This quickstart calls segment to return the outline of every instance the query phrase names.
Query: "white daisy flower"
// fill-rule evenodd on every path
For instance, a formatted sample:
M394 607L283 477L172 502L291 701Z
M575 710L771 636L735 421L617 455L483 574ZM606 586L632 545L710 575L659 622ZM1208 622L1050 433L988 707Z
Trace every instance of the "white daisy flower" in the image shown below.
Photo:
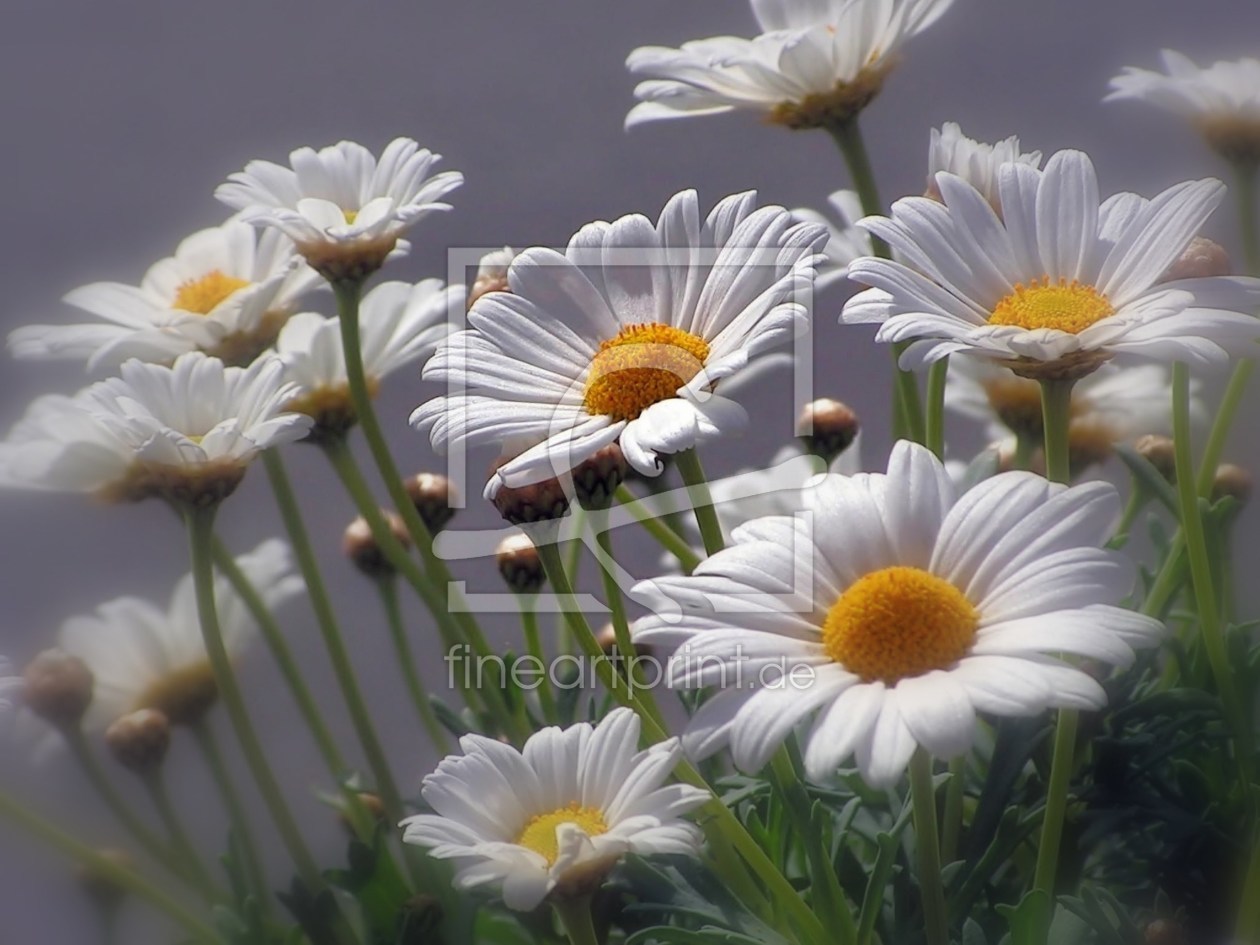
M363 146L347 140L320 150L301 148L291 152L289 168L261 160L252 161L216 189L216 198L241 212L244 219L259 226L276 227L288 235L311 266L330 280L362 279L379 267L399 247L400 236L431 212L451 209L440 199L463 183L463 175L453 171L431 174L441 158L408 138L397 138L386 147L379 160Z
M425 366L424 378L448 382L452 393L422 405L411 417L416 427L430 426L433 445L441 449L453 443L532 445L497 469L486 487L491 498L503 484L518 488L562 474L616 440L630 465L646 476L660 475L662 456L741 429L748 415L736 403L714 392L761 355L807 327L818 251L827 235L821 227L795 222L779 207L756 208L754 191L726 198L702 221L693 190L672 197L655 225L639 214L587 225L573 236L564 254L537 246L518 255L508 271L510 290L480 297L467 316L471 329L451 335Z
M464 754L448 756L423 782L422 797L436 813L417 815L403 821L405 842L427 847L435 858L457 860L456 888L463 890L485 886L497 887L509 909L525 911L533 909L558 887L585 886L603 876L623 854L696 854L702 839L696 826L679 819L709 799L706 791L686 785L666 783L681 754L676 738L639 751L640 723L632 710L620 708L612 710L596 727L583 723L565 728L548 727L529 737L522 751L479 735L466 735L459 741Z
M1127 100L1145 101L1183 116L1198 126L1209 144L1226 158L1251 162L1260 159L1260 60L1247 58L1236 61L1219 61L1206 68L1201 68L1183 54L1168 49L1161 51L1164 73L1129 66L1111 81L1111 91L1104 101Z
M901 366L914 369L956 352L970 352L998 361L1029 377L1080 377L1116 355L1205 365L1226 360L1231 351L1250 351L1260 333L1260 322L1242 311L1253 311L1260 300L1260 280L1240 277L1210 277L1161 282L1165 272L1181 255L1224 196L1224 185L1212 179L1182 183L1149 200L1125 192L1100 203L1093 164L1083 152L1065 151L1054 155L1043 172L1023 163L1005 163L998 172L1002 220L975 187L951 173L937 174L943 204L926 198L907 197L894 203L891 218L869 217L861 225L888 242L903 262L865 257L851 264L849 278L872 287L847 302L841 320L848 323L880 322L877 341L910 341Z
M94 675L93 699L83 725L90 730L103 730L122 716L143 709L158 709L175 725L197 723L218 698L215 677L203 643L192 574L180 579L166 607L138 597L122 597L102 604L91 614L70 618L61 626L59 648L83 660ZM304 592L303 580L294 573L290 550L284 542L272 539L235 560L271 611ZM216 576L216 596L224 642L230 656L238 659L256 638L258 626L225 577Z
M855 224L865 216L857 192L842 189L834 192L827 199L834 216L828 216L808 208L798 208L792 211L798 221L823 225L828 228L829 238L824 251L827 261L819 270L816 286L821 289L845 278L850 264L856 259L873 254L871 239L867 232Z
M29 489L94 493L111 500L135 500L155 495L180 502L205 502L223 498L238 485L248 464L263 450L303 438L311 425L310 417L284 411L296 390L284 380L284 365L275 357L262 358L246 368L227 367L220 361L196 351L179 357L170 368L131 360L121 367L121 376L94 384L71 397L54 396L37 399L0 447L0 484Z
M1012 136L993 144L984 143L965 136L957 123L948 122L939 129L931 129L928 160L927 196L940 200L935 178L939 172L947 172L959 177L971 184L1001 216L998 188L998 169L1004 164L1013 162L1027 165L1035 169L1040 167L1042 156L1040 151L1022 152L1018 136Z
M277 231L261 233L243 221L235 220L198 232L181 241L173 256L159 261L147 271L139 286L108 282L90 284L67 294L64 301L97 317L101 322L67 325L33 325L17 329L9 336L9 348L17 358L43 360L85 360L89 369L113 369L129 358L166 364L189 351L202 351L232 364L247 364L272 345L285 322L297 309L299 299L319 281L319 276L297 258L291 241Z
M635 95L640 102L627 116L627 128L651 120L727 112L737 109L758 111L772 121L793 128L834 127L851 119L877 95L905 40L930 26L952 5L950 0L754 0L751 7L764 33L750 40L725 36L685 43L681 48L641 47L630 54L626 65L632 73L652 77L636 86Z
M898 779L918 745L940 759L964 754L973 742L977 714L1032 715L1050 707L1099 708L1106 700L1099 683L1063 658L1076 655L1120 666L1132 661L1135 647L1155 643L1164 628L1156 620L1113 606L1131 591L1135 574L1127 559L1101 549L1121 508L1114 487L1098 482L1067 488L1030 473L1011 472L983 481L959 498L942 464L923 447L902 440L894 447L887 475L828 476L807 493L808 517L760 518L734 531L734 545L702 562L693 575L658 578L635 589L660 605L633 628L637 642L682 646L670 660L671 686L724 686L693 716L683 740L688 753L701 758L729 745L735 765L748 773L759 770L798 723L815 718L805 741L805 765L811 780L825 780L852 754L866 782L885 787Z
M369 389L374 393L385 376L421 358L449 333L451 317L463 312L464 287L446 285L439 279L429 279L413 285L401 282L382 283L363 296L359 312L362 358ZM287 377L297 388L296 396L285 408L311 416L319 433L339 435L349 429L356 421L349 391L338 317L326 318L314 313L302 313L290 319L278 339L276 350L284 365Z

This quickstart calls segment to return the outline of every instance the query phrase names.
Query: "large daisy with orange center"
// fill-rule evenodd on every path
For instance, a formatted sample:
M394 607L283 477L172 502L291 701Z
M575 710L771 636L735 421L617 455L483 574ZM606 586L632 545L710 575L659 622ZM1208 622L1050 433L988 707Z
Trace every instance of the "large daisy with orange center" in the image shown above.
M812 288L828 233L823 226L796 222L783 207L756 207L754 192L730 196L701 218L696 193L686 190L670 200L656 224L640 214L589 224L574 235L564 253L536 247L517 255L507 272L508 290L478 297L468 315L468 329L451 335L425 366L424 378L448 383L449 393L416 409L412 424L429 429L434 446L498 444L514 457L497 469L486 488L490 497L503 485L519 488L566 472L609 444L618 441L629 463L644 475L659 475L662 457L743 428L746 412L726 396L739 373L762 354L806 329L812 304Z
M891 218L869 217L860 225L890 243L899 261L864 257L851 264L848 277L871 287L847 302L841 319L848 323L880 323L877 341L910 343L902 357L902 367L915 368L963 350L1001 362L1027 377L1081 377L1114 357L1206 364L1224 362L1232 352L1254 353L1260 322L1250 315L1260 303L1260 280L1223 276L1161 281L1224 197L1225 186L1213 179L1179 183L1150 200L1125 192L1101 202L1094 167L1085 153L1063 150L1052 157L1043 171L1024 163L1005 163L997 171L1001 216L973 185L948 172L935 175L942 202L913 196L894 203Z
M1117 492L1105 482L1069 488L1024 471L994 476L959 497L942 464L922 446L903 441L894 448L887 474L829 475L804 492L802 513L753 520L733 531L733 545L702 562L691 576L670 576L643 583L635 591L656 611L634 626L635 641L675 648L667 677L672 686L716 688L689 722L683 745L696 758L729 748L738 768L756 773L791 733L809 720L803 755L809 778L826 781L851 756L867 783L881 787L896 782L919 745L939 759L965 754L975 738L978 714L1028 716L1052 707L1098 708L1106 702L1102 686L1070 658L1074 656L1121 666L1133 660L1135 647L1156 644L1164 628L1157 620L1115 606L1131 591L1135 573L1127 560L1102 548L1121 509Z

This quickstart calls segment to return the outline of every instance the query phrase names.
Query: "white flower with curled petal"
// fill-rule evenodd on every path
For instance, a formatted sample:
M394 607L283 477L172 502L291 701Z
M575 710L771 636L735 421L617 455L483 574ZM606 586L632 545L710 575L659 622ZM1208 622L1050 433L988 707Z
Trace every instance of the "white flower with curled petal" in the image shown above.
M613 709L596 727L583 723L564 728L545 728L530 737L521 751L495 740L473 734L460 739L463 754L449 756L424 780L421 795L434 812L404 819L404 841L428 848L432 857L455 860L457 889L495 887L509 908L524 911L537 907L553 890L580 875L583 885L606 871L624 854L697 854L702 838L696 827L680 818L709 799L708 793L692 786L666 783L681 754L676 738L639 751L640 723L632 709Z
M300 298L320 281L317 274L298 259L291 241L279 231L259 233L253 226L236 219L198 232L181 241L173 256L152 265L138 286L110 282L90 284L70 292L64 301L99 318L100 322L68 325L32 325L17 329L9 336L9 346L15 357L36 360L85 360L89 369L113 369L130 358L165 364L190 351L202 351L232 364L246 365L273 344L279 331L297 309Z
M700 216L696 194L688 190L671 198L656 224L639 214L587 225L574 235L564 253L536 247L515 256L508 273L509 292L492 292L477 299L468 316L469 329L451 335L424 367L424 377L450 384L451 393L420 406L411 417L417 427L429 427L433 446L499 444L529 446L496 470L486 488L493 497L501 485L523 486L561 475L612 442L619 442L628 462L646 476L661 473L661 457L740 430L748 417L742 408L718 392L753 361L807 327L818 253L827 235L822 227L796 222L782 207L756 207L752 191L723 199L705 219Z
M902 358L902 366L914 369L956 352L968 352L1000 362L1026 377L1082 377L1113 357L1209 364L1224 362L1232 352L1251 352L1260 333L1260 323L1249 314L1260 302L1260 279L1220 276L1163 281L1167 269L1180 257L1224 196L1224 185L1212 179L1177 184L1150 200L1124 192L1101 202L1093 164L1083 152L1065 151L1054 154L1043 171L1022 163L1005 163L998 172L1002 218L975 187L955 175L940 172L936 178L943 202L913 196L895 202L891 218L869 217L861 225L890 244L900 262L866 257L851 264L850 278L872 287L848 300L841 318L846 323L879 322L878 342L910 342Z
M982 482L960 497L940 461L923 447L902 440L894 448L886 474L825 477L806 492L806 515L757 518L733 532L733 545L702 562L691 576L661 577L634 589L656 612L633 627L635 641L676 648L668 669L671 686L719 686L692 718L683 739L689 754L702 758L728 746L738 768L756 773L797 726L814 719L804 742L806 771L813 780L827 780L850 755L868 783L883 787L898 780L917 746L942 759L960 756L973 745L977 714L1032 715L1051 707L1099 708L1106 698L1096 679L1063 658L1074 655L1122 666L1134 659L1134 647L1153 645L1164 631L1159 621L1115 606L1133 589L1134 569L1127 559L1102 549L1121 510L1116 490L1104 482L1064 488L1028 472L1004 473Z

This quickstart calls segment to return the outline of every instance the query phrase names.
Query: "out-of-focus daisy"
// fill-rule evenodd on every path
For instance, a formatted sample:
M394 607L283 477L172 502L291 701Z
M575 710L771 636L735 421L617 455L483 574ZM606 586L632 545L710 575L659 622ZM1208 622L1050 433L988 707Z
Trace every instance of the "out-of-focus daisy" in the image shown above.
M261 160L252 161L216 189L217 199L242 212L242 218L259 226L276 227L288 235L311 266L331 281L360 280L381 266L399 246L400 236L431 212L451 209L440 199L463 183L462 173L450 171L432 174L441 157L421 147L410 138L392 140L378 159L364 146L346 140L323 149L301 148L291 152L289 168Z
M1105 100L1136 100L1145 101L1181 115L1195 124L1212 147L1229 160L1253 163L1260 161L1260 60L1247 58L1236 61L1220 61L1202 69L1184 55L1168 49L1161 52L1164 73L1129 66L1109 83L1112 90Z
M1018 136L1012 136L990 145L965 136L957 123L947 122L939 129L931 129L928 160L927 196L940 200L941 196L936 183L937 173L944 172L954 174L971 184L1001 216L998 188L998 168L1005 163L1016 162L1038 169L1042 158L1041 151L1022 152Z
M639 751L640 721L630 709L618 708L609 713L596 727L583 723L563 729L548 727L529 737L522 751L476 734L460 738L461 755L448 756L423 782L422 797L435 813L416 815L404 821L404 841L429 848L433 857L456 860L455 886L461 889L491 886L500 892L508 908L530 911L552 893L595 885L623 854L695 854L701 841L698 829L680 818L708 800L707 792L690 786L666 783L681 754L676 738Z
M861 225L888 242L904 262L864 257L850 266L850 278L873 287L847 302L841 320L851 323L880 322L877 341L911 342L902 358L903 367L916 368L956 352L970 352L999 361L1025 377L1082 377L1116 355L1205 364L1224 361L1231 351L1250 350L1260 333L1260 322L1248 315L1260 298L1260 281L1235 276L1161 281L1223 198L1224 185L1211 179L1178 184L1149 201L1134 194L1119 194L1100 204L1094 166L1082 152L1066 151L1054 155L1043 172L1022 163L1007 163L998 170L1002 219L975 187L951 173L937 174L942 201L908 197L894 203L891 218L869 217Z
M173 256L157 262L146 273L138 287L112 282L91 284L70 292L64 301L99 318L101 322L69 325L33 325L17 329L9 337L9 347L17 358L85 360L89 369L114 368L131 358L167 364L183 353L200 350L231 364L247 364L272 345L286 320L296 311L299 300L320 278L295 255L291 241L277 230L261 233L237 219L198 232L181 241Z
M818 253L827 235L822 227L794 222L786 209L756 206L753 192L725 198L702 220L694 191L672 197L656 225L639 214L587 225L573 236L565 253L535 247L517 255L508 272L510 291L482 295L467 316L471 329L452 334L425 366L424 377L451 384L451 393L420 406L411 419L417 427L431 427L431 440L440 449L454 443L531 445L496 469L486 489L492 498L501 486L523 487L567 472L611 442L619 442L629 464L644 475L659 475L662 456L741 429L747 418L741 406L715 392L754 360L807 326Z
M488 253L481 258L473 284L467 294L467 304L470 308L481 295L494 291L509 291L508 270L517 253L513 248L506 246L502 249Z
M62 624L59 647L85 663L94 676L93 698L83 725L91 730L103 730L122 716L143 709L158 709L175 725L197 723L218 698L215 677L203 644L192 575L185 575L176 586L168 605L164 607L139 597L123 597L102 604L90 615L73 617ZM291 552L284 542L270 539L235 561L271 611L304 591L302 579L292 572ZM241 656L257 634L257 626L246 607L224 577L216 577L216 597L225 645L233 659Z
M1161 434L1171 432L1171 379L1163 365L1144 364L1125 367L1106 365L1080 381L1072 390L1069 435L1070 464L1074 474L1108 459L1117 444L1130 443L1147 434ZM1000 442L1014 434L1039 447L1044 437L1040 385L985 360L967 357L951 360L945 407L984 423L990 440ZM1192 412L1201 418L1204 410L1197 397L1192 402Z
M156 495L180 503L205 503L223 498L239 484L249 463L263 450L303 438L312 423L308 416L284 411L296 390L284 380L284 366L277 357L261 358L247 368L227 367L220 361L198 352L181 355L170 368L131 360L121 367L121 376L92 385L72 397L51 396L36 400L0 447L0 484L18 488L93 493L109 500L136 500Z
M364 295L359 312L363 366L369 388L374 393L385 376L423 356L448 334L451 314L463 313L463 286L447 287L441 280L429 279L413 285L400 282L383 283ZM357 421L349 392L338 317L326 318L314 313L302 313L289 320L277 343L277 353L285 365L286 377L298 388L298 393L285 409L310 415L315 422L313 434L341 435Z
M639 103L627 116L627 127L653 120L746 109L758 112L770 121L792 128L838 127L858 114L877 95L905 40L927 28L949 8L951 0L752 0L752 7L763 33L750 40L725 36L685 43L681 48L642 47L629 54L627 66L633 74L649 77L634 89Z
M828 216L808 208L798 208L792 211L795 218L804 222L819 224L828 227L829 238L824 251L827 258L824 266L820 267L817 287L821 289L845 278L850 264L855 260L873 253L870 235L855 224L864 217L859 198L855 192L843 189L833 192L828 198L828 203L835 216Z
M1156 620L1113 606L1132 589L1133 568L1124 558L1101 549L1119 512L1119 495L1105 482L1067 488L1030 473L1011 472L985 480L960 498L939 460L921 446L902 441L894 448L887 475L830 476L807 492L807 517L767 517L737 528L732 546L704 561L691 576L662 577L635 589L659 605L658 614L641 619L634 628L635 641L681 647L669 662L671 686L722 686L693 716L683 740L689 753L702 758L728 745L740 769L757 772L797 724L814 717L805 745L805 766L811 779L826 779L852 754L867 783L883 787L897 780L918 745L940 759L959 756L973 744L977 713L1031 715L1050 707L1096 708L1106 701L1098 681L1062 658L1077 655L1121 666L1133 660L1133 647L1155 643L1163 629Z

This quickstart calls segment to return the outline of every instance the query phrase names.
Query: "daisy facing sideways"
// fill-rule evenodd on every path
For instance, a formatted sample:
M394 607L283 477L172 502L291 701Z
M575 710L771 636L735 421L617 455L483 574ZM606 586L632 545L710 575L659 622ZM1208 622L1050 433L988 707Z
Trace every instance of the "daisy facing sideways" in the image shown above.
M733 532L734 544L703 562L691 576L662 577L635 588L657 611L634 626L635 641L678 648L670 661L669 682L674 687L719 686L690 721L683 742L689 754L702 758L728 746L738 768L758 772L793 729L812 719L804 743L806 771L814 781L826 781L851 755L867 783L884 787L897 781L918 746L940 759L967 753L975 736L977 713L1022 717L1053 707L1098 708L1106 701L1100 683L1064 658L1077 656L1115 665L1128 665L1136 647L1156 644L1164 627L1153 619L1115 606L1131 589L1135 574L1126 559L1101 549L1120 511L1118 493L1105 482L1066 488L1026 472L1000 473L959 496L940 462L923 447L902 440L893 450L887 474L828 476L805 492L805 516L758 518Z
M574 235L564 253L536 247L517 254L508 271L509 290L480 296L468 314L470 329L452 334L425 365L424 378L447 383L451 392L416 409L412 424L429 430L434 446L499 444L509 451L523 450L496 469L485 490L491 499L503 484L516 488L562 475L612 442L619 442L628 464L646 476L660 475L663 456L742 429L748 415L720 393L722 386L764 353L807 329L816 264L827 233L821 226L798 223L782 207L755 207L755 192L727 197L702 219L694 191L673 196L655 224L639 214L587 225Z
M879 323L878 342L909 342L901 366L914 369L954 353L965 352L997 361L1032 379L1082 377L1115 356L1205 364L1222 363L1233 352L1252 352L1260 331L1260 322L1248 314L1260 301L1260 279L1220 276L1163 281L1165 273L1182 255L1224 196L1225 186L1213 179L1177 184L1150 200L1125 192L1100 203L1094 167L1086 154L1074 151L1055 153L1043 171L1020 163L1005 163L998 172L1002 219L975 187L953 174L941 173L936 178L943 202L909 196L893 204L891 218L869 217L861 225L890 244L900 262L866 257L851 264L850 279L871 286L844 305L842 322Z
M448 756L423 782L422 797L435 813L412 816L403 822L405 842L427 847L435 858L456 860L455 887L461 890L489 886L500 892L507 908L522 911L533 909L554 892L562 895L597 884L623 854L697 854L701 840L698 828L680 818L710 799L707 792L687 785L666 783L681 754L676 738L639 750L640 724L632 709L616 708L595 727L583 722L564 729L548 727L529 737L522 751L484 736L466 735L459 742L464 754Z
M130 358L165 364L190 351L202 351L232 364L245 365L271 346L288 318L296 311L301 297L320 281L318 275L297 258L291 241L277 230L259 233L249 224L234 219L218 227L202 230L181 241L173 256L155 263L137 286L108 282L80 287L67 295L64 301L97 317L99 322L68 325L32 325L17 329L9 336L9 347L17 358L84 360L90 370L113 369Z

